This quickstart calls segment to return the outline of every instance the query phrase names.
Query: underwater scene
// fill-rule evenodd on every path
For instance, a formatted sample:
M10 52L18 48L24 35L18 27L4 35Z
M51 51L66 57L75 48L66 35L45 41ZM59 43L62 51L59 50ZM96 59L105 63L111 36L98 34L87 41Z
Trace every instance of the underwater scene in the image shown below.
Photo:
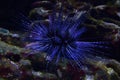
M0 0L0 80L120 80L120 0Z

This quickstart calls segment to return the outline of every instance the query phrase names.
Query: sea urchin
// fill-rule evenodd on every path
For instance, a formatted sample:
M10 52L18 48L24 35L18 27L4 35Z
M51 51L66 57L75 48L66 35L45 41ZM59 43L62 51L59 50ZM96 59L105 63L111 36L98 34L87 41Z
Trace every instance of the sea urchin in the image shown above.
M84 27L78 26L84 22L86 18L86 14L87 14L84 10L83 12L79 12L77 13L72 17L68 16L63 18L63 17L62 13L58 13L60 14L56 17L56 13L53 14L49 19L49 26L46 26L39 22L40 23L33 24L31 28L29 28L29 36L26 38L30 41L34 43L32 43L27 45L26 47L32 50L32 53L35 53L36 51L43 52L47 53L47 59L50 61L54 59L58 62L61 58L66 58L73 61L79 66L81 66L81 62L82 63L84 62L86 57L91 56L96 53L101 52L103 51L97 51L94 49L99 48L106 48L103 46L105 42L99 41L100 42L95 42L83 41L81 38L82 34L88 30ZM49 60L48 58L49 56Z

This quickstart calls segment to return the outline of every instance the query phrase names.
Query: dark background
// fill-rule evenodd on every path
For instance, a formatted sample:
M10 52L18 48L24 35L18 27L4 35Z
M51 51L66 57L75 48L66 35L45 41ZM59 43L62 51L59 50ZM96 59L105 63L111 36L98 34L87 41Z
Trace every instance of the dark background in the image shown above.
M25 14L28 14L31 8L32 1L33 2L37 0L0 0L0 27L3 27L11 30L12 28L12 30L16 28L16 27L11 24L10 19L11 19L16 15L17 15L18 12L21 12Z

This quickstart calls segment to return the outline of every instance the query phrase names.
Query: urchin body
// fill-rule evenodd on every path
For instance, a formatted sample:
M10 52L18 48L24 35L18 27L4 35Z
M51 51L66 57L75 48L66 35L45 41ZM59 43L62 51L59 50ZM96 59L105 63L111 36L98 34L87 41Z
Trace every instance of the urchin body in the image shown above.
M101 51L96 51L95 48L107 48L103 45L107 42L98 41L100 42L91 42L87 41L87 42L82 40L81 37L84 32L86 32L87 29L84 27L80 26L80 24L84 23L84 22L86 18L86 12L80 12L76 14L72 17L69 17L69 16L64 19L63 19L61 14L59 12L59 16L57 17L54 15L50 17L49 21L49 26L46 26L40 23L36 24L30 28L29 33L28 40L32 41L34 43L30 45L25 46L30 49L31 49L33 53L36 51L42 52L46 52L48 57L47 58L49 57L49 60L52 61L54 59L56 59L57 63L61 58L66 58L73 61L79 66L81 66L81 63L85 61L85 59L87 56L91 56L97 52L97 53L101 53Z

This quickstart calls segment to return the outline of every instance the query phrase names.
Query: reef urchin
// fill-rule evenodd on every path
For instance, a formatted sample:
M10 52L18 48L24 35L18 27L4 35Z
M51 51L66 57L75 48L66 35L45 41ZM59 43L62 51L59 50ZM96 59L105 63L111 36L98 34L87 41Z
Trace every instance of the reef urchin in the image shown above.
M49 60L50 61L54 59L56 59L57 63L61 58L66 58L73 61L79 66L81 66L81 63L83 63L87 57L91 56L97 53L102 53L102 51L97 51L96 48L105 48L104 45L107 42L103 42L101 41L97 42L83 41L81 38L82 34L88 30L84 27L78 26L83 23L85 23L84 22L86 18L86 13L84 10L83 12L79 12L72 17L68 16L63 19L63 17L61 13L56 17L56 14L54 14L50 17L49 22L49 26L46 26L41 23L37 23L31 26L33 27L29 28L29 36L27 36L27 39L34 43L30 44L29 43L26 47L32 50L32 53L35 53L36 51L43 52L47 53L47 58L49 57L48 61ZM29 24L24 22L25 25L29 26Z

